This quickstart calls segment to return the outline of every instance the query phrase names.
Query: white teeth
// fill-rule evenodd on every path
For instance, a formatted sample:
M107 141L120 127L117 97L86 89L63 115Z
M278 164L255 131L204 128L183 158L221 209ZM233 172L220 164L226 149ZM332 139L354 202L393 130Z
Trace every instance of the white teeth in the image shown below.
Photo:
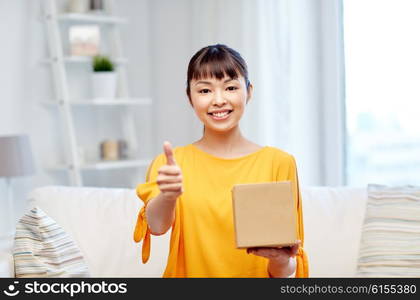
M217 113L213 113L214 116L219 117L223 117L227 115L228 114L227 110L226 112Z

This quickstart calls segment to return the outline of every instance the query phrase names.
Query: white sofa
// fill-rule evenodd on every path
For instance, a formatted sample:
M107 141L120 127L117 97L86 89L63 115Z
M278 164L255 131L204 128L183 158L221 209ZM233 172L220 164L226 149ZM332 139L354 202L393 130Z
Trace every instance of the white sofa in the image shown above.
M92 277L160 277L166 263L170 233L160 236L152 236L151 257L147 264L141 263L141 244L134 243L132 236L138 212L142 204L132 189L49 186L35 189L30 195L29 207L38 206L64 228L74 239L85 257ZM310 265L310 277L355 277L361 229L363 221L367 196L366 188L355 188L305 187L301 189L302 195L305 231L305 245ZM0 251L0 277L14 277L14 270L11 240L6 248Z

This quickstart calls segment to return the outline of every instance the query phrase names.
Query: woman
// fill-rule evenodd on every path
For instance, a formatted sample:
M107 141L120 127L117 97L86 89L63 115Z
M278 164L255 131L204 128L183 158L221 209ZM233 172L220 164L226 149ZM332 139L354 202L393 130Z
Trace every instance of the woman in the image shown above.
M134 235L135 242L143 241L142 262L148 261L150 249L150 234L157 235L165 234L172 226L169 257L163 277L308 277L307 259L303 249L303 234L302 209L299 195L296 165L293 157L281 150L273 147L262 147L248 140L240 133L239 122L252 95L253 87L249 81L246 63L238 52L224 45L217 44L203 48L191 58L188 68L186 93L196 114L204 125L204 132L201 139L189 145L172 149L170 142L163 143L164 153L157 156L150 166L146 178L146 183L137 186L137 195L146 203L139 214ZM290 180L294 183L294 194L299 224L298 232L301 243L292 247L278 248L252 248L245 250L235 248L231 190L234 184L281 181Z

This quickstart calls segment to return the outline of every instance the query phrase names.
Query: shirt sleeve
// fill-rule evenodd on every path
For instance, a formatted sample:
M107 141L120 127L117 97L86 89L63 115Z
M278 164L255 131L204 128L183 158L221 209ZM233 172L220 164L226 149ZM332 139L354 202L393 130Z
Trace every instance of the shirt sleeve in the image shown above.
M138 243L143 240L142 249L142 262L145 263L147 262L150 256L151 243L150 236L150 229L149 229L145 213L146 207L148 202L152 199L159 195L160 191L158 185L156 181L158 173L159 168L166 162L165 156L162 154L155 158L148 168L146 176L146 182L138 185L136 189L136 193L138 197L142 200L144 204L139 213L137 219L134 232L134 241Z
M288 180L292 181L294 196L296 200L297 209L298 237L301 243L296 256L296 267L295 276L296 278L301 277L305 278L309 276L309 268L307 255L304 249L304 229L302 208L301 193L300 193L298 177L296 162L293 156L291 156L288 175Z

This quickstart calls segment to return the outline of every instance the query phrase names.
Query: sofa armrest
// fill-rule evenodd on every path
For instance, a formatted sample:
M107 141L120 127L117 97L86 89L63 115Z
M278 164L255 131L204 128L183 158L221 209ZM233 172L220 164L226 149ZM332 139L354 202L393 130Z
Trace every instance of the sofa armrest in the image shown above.
M0 252L0 278L11 277L15 277L14 266L14 261L13 256L11 253L7 252Z

